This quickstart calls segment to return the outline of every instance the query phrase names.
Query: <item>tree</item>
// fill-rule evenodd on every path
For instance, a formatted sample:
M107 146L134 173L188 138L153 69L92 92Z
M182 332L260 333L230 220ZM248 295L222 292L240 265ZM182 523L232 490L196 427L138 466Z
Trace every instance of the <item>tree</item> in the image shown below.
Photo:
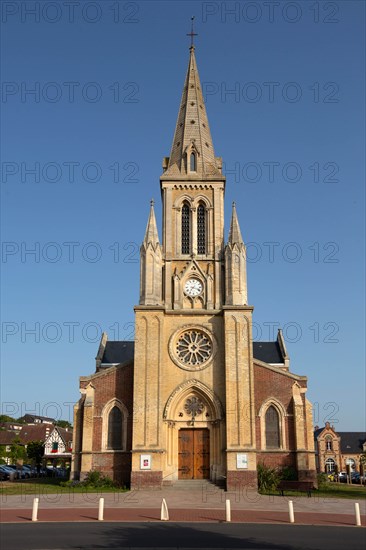
M43 456L44 456L44 444L43 442L39 440L40 441L32 441L28 443L27 448L27 452L28 458L32 461L38 466L41 464Z
M10 446L10 450L7 454L11 461L11 463L15 463L19 461L20 460L25 460L27 457L27 453L25 448L23 444L21 444L19 437L16 437Z
M0 417L0 423L10 422L14 422L15 420L15 419L7 415L3 414L1 414Z
M57 426L64 428L72 428L72 424L69 421L65 420L59 420L54 424Z

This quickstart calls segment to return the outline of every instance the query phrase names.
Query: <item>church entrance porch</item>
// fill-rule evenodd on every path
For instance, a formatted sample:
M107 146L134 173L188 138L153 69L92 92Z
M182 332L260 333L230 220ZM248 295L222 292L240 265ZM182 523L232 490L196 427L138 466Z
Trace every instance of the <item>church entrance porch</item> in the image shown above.
M206 479L210 479L210 436L208 428L199 428L187 429L183 428L179 430L178 439L178 480Z

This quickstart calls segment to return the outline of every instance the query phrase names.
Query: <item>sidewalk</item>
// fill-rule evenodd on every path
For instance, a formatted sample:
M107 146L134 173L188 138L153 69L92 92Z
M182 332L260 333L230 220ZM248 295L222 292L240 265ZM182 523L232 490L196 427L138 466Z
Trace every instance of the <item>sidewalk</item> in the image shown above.
M296 524L355 526L355 513L354 508L355 500L297 496L293 497L267 496L251 491L243 493L227 493L213 486L210 490L182 490L171 488L148 491L144 490L121 493L87 494L76 493L58 494L18 495L2 496L0 522L31 522L33 499L39 497L38 521L57 522L84 522L97 521L99 497L104 496L104 521L132 522L141 522L160 521L161 500L165 498L169 511L170 522L225 522L225 500L230 499L232 521L246 523L289 523L288 501L293 500ZM360 499L361 523L366 527L366 501Z

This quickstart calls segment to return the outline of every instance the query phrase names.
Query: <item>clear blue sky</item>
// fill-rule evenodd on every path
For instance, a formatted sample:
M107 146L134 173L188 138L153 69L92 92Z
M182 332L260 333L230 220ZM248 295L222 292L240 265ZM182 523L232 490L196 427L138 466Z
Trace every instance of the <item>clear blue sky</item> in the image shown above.
M216 154L223 157L227 177L226 200L226 235L232 200L236 201L243 236L248 245L249 302L254 305L254 337L269 341L279 325L284 327L293 372L308 376L315 423L321 425L328 420L339 430L364 430L365 416L364 199L364 37L365 3L360 1L268 3L264 2L119 2L106 0L65 6L63 2L38 2L40 12L30 14L34 2L2 2L2 240L2 390L3 412L17 416L35 410L44 415L70 418L69 405L78 399L78 376L93 373L101 329L107 331L111 340L133 338L133 308L139 297L139 248L145 229L150 199L154 196L159 224L161 219L159 180L162 158L169 155L187 65L191 14L196 16L196 53Z

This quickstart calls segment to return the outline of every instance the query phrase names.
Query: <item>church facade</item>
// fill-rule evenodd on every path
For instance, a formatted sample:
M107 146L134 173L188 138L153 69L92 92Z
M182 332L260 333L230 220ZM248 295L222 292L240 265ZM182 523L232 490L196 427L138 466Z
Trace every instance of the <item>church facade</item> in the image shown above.
M91 470L99 470L131 488L160 487L180 480L203 479L225 483L228 490L257 482L257 466L261 463L275 467L292 467L297 471L298 479L315 479L315 462L311 403L306 399L307 377L290 373L288 356L281 330L275 342L252 342L252 306L248 303L245 248L234 203L228 240L224 242L224 206L225 178L222 172L222 159L215 155L195 57L195 48L191 46L187 72L170 155L163 160L163 171L160 181L163 209L162 234L160 240L152 201L144 239L141 248L139 305L135 306L135 341L111 341L103 334L96 359L95 373L80 378L81 398L75 407L72 477L80 480Z

